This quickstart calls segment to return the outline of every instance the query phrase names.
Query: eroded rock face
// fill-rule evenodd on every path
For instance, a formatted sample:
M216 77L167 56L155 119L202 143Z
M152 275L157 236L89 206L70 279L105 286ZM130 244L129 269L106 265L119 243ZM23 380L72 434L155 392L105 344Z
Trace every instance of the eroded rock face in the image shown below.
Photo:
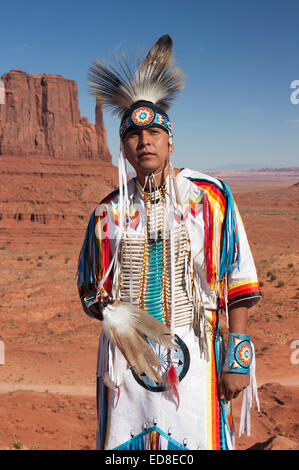
M103 121L101 104L96 105L96 125L89 124L87 117L81 117L78 102L78 91L76 82L57 75L48 74L32 75L20 70L12 70L2 76L2 83L5 88L5 103L0 105L0 155L30 156L35 155L64 159L98 159L111 162L111 156L108 148L106 132Z

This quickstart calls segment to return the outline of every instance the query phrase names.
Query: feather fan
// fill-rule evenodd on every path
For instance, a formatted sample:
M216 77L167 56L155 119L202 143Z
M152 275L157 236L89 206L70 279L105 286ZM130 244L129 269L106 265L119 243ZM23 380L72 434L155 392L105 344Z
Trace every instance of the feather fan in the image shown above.
M129 62L122 51L118 57L115 53L114 63L103 60L104 61L95 60L89 68L89 79L88 81L90 93L95 96L102 102L103 106L109 109L120 117L135 103L140 100L149 101L167 111L169 107L184 86L184 75L182 70L178 67L174 67L174 60L172 52L173 41L169 35L163 35L159 39L153 46L144 59L139 55L137 70L134 71L133 67Z
M146 337L170 349L177 349L177 347L172 341L173 337L169 329L165 325L143 310L133 304L122 302L120 304L114 305L109 305L104 308L102 325L104 331L110 339L118 347L130 366L142 381L142 374L146 374L150 378L156 382L161 383L163 379L160 373L161 369L161 365L153 349L147 341Z

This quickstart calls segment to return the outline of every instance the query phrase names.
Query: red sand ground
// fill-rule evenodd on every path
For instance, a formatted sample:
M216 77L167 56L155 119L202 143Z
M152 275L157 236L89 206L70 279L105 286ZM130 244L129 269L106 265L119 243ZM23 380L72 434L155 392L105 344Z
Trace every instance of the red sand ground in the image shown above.
M0 365L0 449L94 449L96 424L95 383L96 355L100 324L82 312L76 289L76 264L88 217L95 205L116 181L116 173L110 169L98 169L98 175L91 166L81 171L76 163L59 167L51 163L36 162L37 174L30 171L24 176L26 165L19 162L9 174L8 160L0 160L6 187L0 190L1 211L7 215L0 220L0 293L2 301L0 307L1 328L0 337L5 343L5 365ZM299 449L298 371L299 365L291 362L291 355L299 361L291 344L295 339L299 340L298 323L299 286L298 281L298 187L290 187L299 180L299 175L282 175L246 173L227 173L218 175L230 183L242 214L262 285L263 301L250 311L249 326L257 355L257 376L261 411L252 410L251 437L236 438L237 449ZM47 215L46 223L30 221L26 215L33 213ZM237 431L241 397L232 402ZM6 217L12 213L24 215L15 219ZM57 217L63 213L65 218ZM52 176L48 174L51 167Z

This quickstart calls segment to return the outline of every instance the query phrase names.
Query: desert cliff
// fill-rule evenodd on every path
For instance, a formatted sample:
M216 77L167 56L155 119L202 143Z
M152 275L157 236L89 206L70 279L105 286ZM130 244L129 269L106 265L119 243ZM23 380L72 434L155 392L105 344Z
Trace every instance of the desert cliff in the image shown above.
M65 78L59 75L49 74L30 75L20 70L13 70L2 75L2 81L5 91L5 103L0 105L0 155L9 155L26 157L33 156L40 156L58 159L80 159L101 160L111 162L111 156L107 144L107 138L104 126L101 106L98 104L96 108L96 125L89 124L87 117L81 117L78 102L78 90L76 82Z

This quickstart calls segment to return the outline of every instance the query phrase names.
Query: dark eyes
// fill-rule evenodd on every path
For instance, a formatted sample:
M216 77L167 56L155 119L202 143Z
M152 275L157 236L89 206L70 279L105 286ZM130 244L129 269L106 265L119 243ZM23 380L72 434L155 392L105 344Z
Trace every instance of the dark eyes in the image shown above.
M129 139L135 136L137 136L140 134L137 132L129 132L131 133L127 134L126 138Z

